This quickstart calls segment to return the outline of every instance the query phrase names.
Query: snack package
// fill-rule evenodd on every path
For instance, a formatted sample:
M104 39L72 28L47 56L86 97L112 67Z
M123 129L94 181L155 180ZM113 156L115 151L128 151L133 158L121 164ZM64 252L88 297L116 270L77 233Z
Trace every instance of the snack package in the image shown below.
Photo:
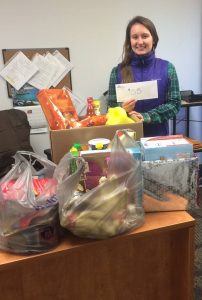
M79 193L76 188L85 169L85 161L82 157L77 157L77 169L74 174L70 174L70 168L72 157L68 154L63 157L56 168L53 176L58 179L57 197L59 202L60 225L69 230L76 235L82 237L104 239L124 233L133 228L141 226L144 221L144 212L142 203L143 185L140 161L135 159L123 146L117 134L116 134L112 142L112 151L110 157L108 168L107 177L105 181L100 183L100 185L85 193Z
M75 127L74 125L79 119L72 101L67 89L63 88L64 89L44 89L40 91L37 95L37 97L40 103L46 118L48 122L49 126L52 130L65 129Z

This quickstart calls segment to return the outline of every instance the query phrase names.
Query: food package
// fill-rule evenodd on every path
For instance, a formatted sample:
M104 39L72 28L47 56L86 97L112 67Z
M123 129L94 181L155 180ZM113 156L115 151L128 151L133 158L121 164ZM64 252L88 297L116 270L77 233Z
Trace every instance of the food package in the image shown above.
M77 113L70 96L67 89L63 88L64 89L44 89L40 91L37 95L37 97L40 103L43 110L45 116L49 125L50 129L54 130L65 129L73 127L75 123L79 121L79 119Z

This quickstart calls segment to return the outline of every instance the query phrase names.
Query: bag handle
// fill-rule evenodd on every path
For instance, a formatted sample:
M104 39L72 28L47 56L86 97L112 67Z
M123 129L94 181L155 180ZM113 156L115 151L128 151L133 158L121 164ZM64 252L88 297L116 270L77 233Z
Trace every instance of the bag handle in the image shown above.
M16 162L20 161L30 165L32 171L32 175L39 176L44 174L45 172L47 176L52 176L56 166L56 164L49 160L33 152L23 151L17 151L15 155L14 156L15 162Z

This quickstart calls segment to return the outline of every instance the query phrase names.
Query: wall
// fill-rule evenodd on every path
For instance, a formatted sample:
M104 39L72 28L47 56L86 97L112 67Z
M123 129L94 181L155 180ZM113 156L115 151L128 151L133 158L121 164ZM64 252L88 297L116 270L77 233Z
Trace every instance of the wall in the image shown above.
M157 56L170 60L176 67L179 78L181 90L191 89L196 93L202 93L202 62L201 58L202 38L201 25L202 8L201 0L173 0L167 1L159 0L147 1L128 0L124 1L110 0L95 1L91 0L79 1L57 0L58 1L40 0L31 1L27 0L2 1L0 13L0 49L7 48L70 47L71 62L75 65L72 74L73 92L84 100L90 95L98 99L107 88L111 68L120 61L125 34L125 29L128 22L132 17L139 14L151 18L156 25L160 40L157 50ZM6 82L0 78L0 88L1 92L0 109L11 108L11 102L7 96ZM34 147L39 151L49 145L48 135L42 139L39 135L33 139ZM193 110L194 116L201 120L202 110L198 108ZM202 139L202 133L199 129L197 138ZM0 69L3 69L3 61L1 56ZM191 133L196 135L194 128Z

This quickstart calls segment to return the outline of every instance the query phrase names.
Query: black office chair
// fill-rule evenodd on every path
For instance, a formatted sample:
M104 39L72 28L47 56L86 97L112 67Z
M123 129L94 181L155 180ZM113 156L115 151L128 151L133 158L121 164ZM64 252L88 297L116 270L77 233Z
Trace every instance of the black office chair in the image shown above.
M28 121L26 113L20 110L16 109L9 109L0 111L0 178L4 176L11 168L14 162L13 155L18 151L22 150L29 151L33 152L33 149L30 143L30 131L31 127Z

